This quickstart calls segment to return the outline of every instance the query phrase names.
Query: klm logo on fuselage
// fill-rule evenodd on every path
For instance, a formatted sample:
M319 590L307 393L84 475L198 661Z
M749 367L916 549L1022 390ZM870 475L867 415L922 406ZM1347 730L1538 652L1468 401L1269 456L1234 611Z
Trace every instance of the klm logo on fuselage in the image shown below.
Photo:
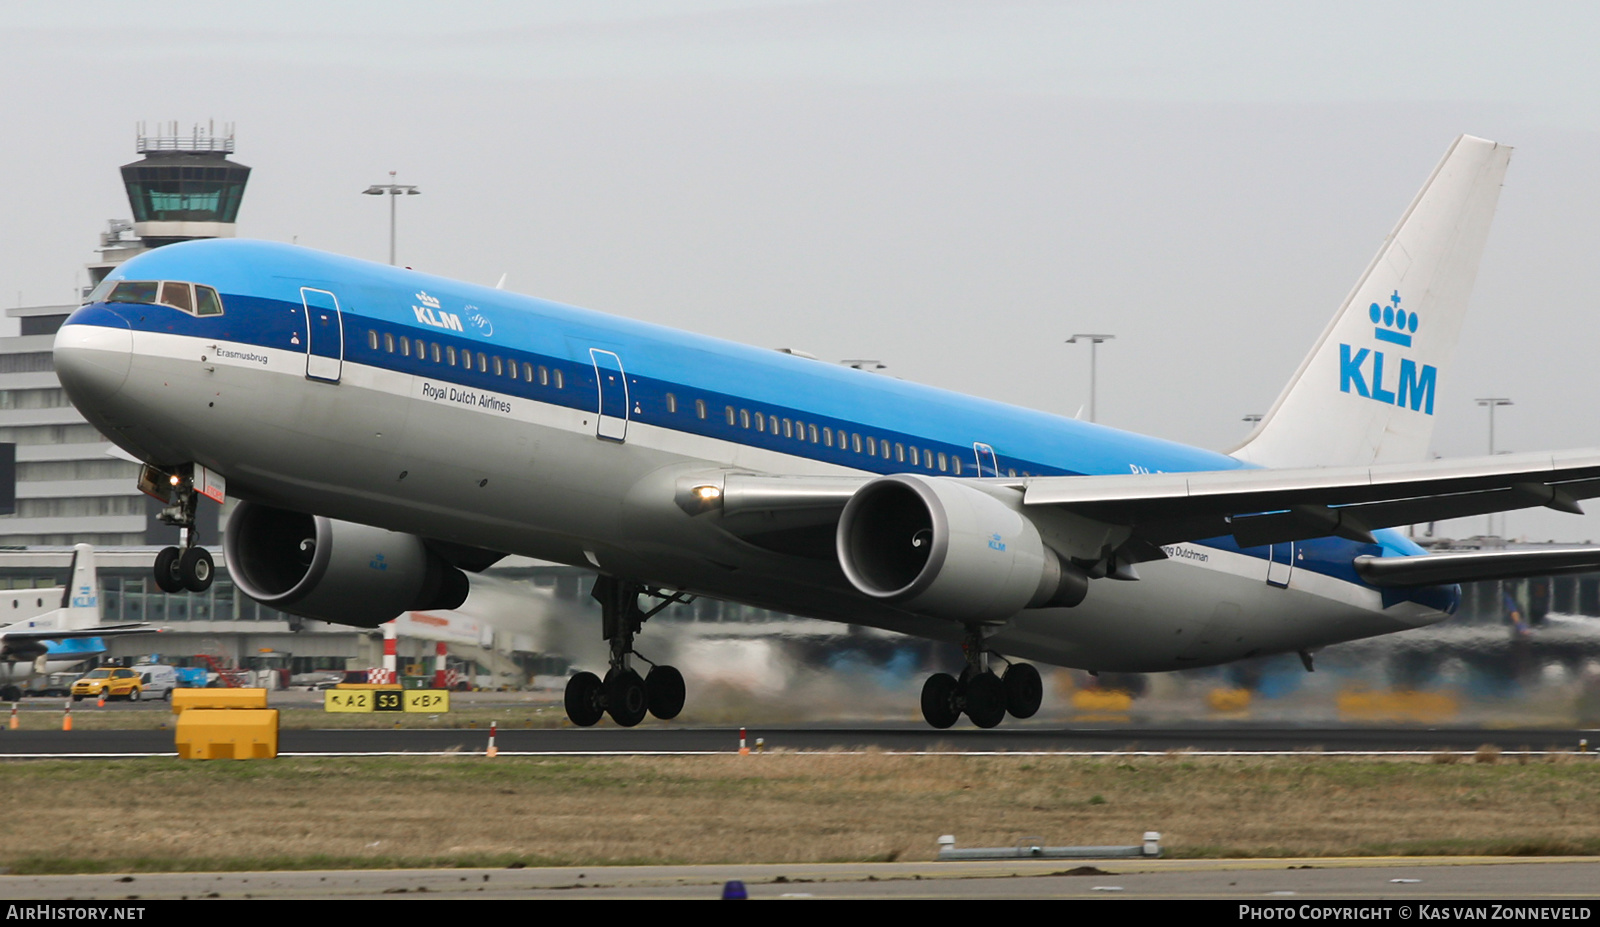
M1341 342L1339 369L1340 390L1391 405L1400 406L1432 416L1438 369L1431 365L1419 365L1413 359L1396 355L1391 348L1355 348ZM1420 323L1418 314L1400 309L1401 298L1397 291L1390 298L1389 306L1372 303L1369 310L1376 341L1409 349Z
M464 333L464 325L458 315L440 310L440 300L423 292L417 292L416 297L420 304L413 307L417 322L430 326Z

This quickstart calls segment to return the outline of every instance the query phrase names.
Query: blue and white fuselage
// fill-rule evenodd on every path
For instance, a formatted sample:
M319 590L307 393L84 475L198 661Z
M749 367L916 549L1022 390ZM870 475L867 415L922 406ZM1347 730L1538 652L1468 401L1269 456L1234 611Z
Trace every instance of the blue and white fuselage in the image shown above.
M832 527L774 517L771 536L748 526L736 532L679 504L684 486L718 474L856 478L892 474L981 483L996 492L1024 492L1031 481L1093 475L1230 471L1251 466L1233 457L842 367L418 273L274 243L220 239L168 246L129 260L59 330L55 358L63 383L87 418L126 450L160 467L195 463L226 477L228 492L245 500L471 548L573 564L658 587L947 640L962 640L962 623L858 590L833 557ZM1363 581L1353 565L1356 556L1410 556L1421 551L1396 531L1380 530L1372 543L1329 537L1242 548L1229 536L1164 543L1165 559L1138 558L1137 582L1095 578L1080 605L1023 608L991 625L987 644L1000 653L1095 670L1152 671L1215 664L1258 654L1303 650L1441 621L1457 604L1454 585L1382 590ZM187 285L168 301L163 290L116 292L126 282ZM1057 547L1062 557L1090 568L1092 557ZM1112 549L1112 531L1082 549ZM218 311L197 312L208 286Z

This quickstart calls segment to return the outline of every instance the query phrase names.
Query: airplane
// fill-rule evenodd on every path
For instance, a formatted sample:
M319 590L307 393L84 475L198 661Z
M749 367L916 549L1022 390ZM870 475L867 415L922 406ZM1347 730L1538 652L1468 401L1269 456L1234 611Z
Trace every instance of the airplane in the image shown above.
M158 628L143 624L101 626L94 548L86 544L75 545L69 585L61 589L33 590L8 595L14 609L21 604L20 599L55 600L60 607L0 626L0 701L15 702L23 696L22 684L36 677L65 671L105 653L104 637L155 632Z
M162 552L155 569L163 587L201 590L210 582L211 555L192 541L199 499L239 498L224 535L228 564L237 587L260 603L306 617L370 628L406 611L457 607L468 593L467 577L510 553L593 569L608 668L570 677L565 710L576 725L676 717L687 697L683 674L634 648L646 620L668 605L701 595L963 645L964 670L930 675L920 697L926 722L945 729L964 716L981 729L1038 712L1043 692L1034 661L1095 671L1150 672L1214 665L1263 654L1298 653L1308 671L1317 648L1441 622L1458 606L1458 581L1596 569L1600 553L1590 549L1427 555L1396 526L1541 505L1572 512L1600 491L1600 451L1427 461L1438 391L1456 343L1511 149L1465 135L1454 142L1268 413L1242 445L1225 454L910 383L788 352L761 349L416 272L277 243L232 239L172 244L131 259L107 277L56 333L55 367L72 402L107 437L146 464L140 486L170 503L163 517L181 529L182 544Z

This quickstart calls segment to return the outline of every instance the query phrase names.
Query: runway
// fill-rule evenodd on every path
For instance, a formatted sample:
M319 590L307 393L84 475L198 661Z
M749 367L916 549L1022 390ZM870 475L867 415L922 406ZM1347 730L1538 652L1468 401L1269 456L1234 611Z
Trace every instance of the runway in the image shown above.
M1600 860L1438 857L1398 859L1298 859L949 862L580 867L282 872L100 874L68 876L0 876L0 899L65 899L136 907L142 902L170 900L401 899L465 900L518 899L717 899L728 880L742 881L751 899L1080 899L1237 901L1260 907L1293 908L1296 919L1340 919L1325 906L1303 907L1313 898L1388 910L1387 914L1369 912L1362 920L1444 919L1421 908L1442 900L1471 901L1487 919L1495 901L1539 902L1549 919L1589 920L1598 909L1592 887L1600 877ZM1241 921L1237 906L1223 911Z
M1193 752L1243 754L1428 754L1446 751L1469 753L1489 744L1505 752L1579 752L1585 740L1591 753L1600 745L1600 732L1576 728L1382 727L1306 728L1242 724L1216 724L1162 727L1022 725L992 730L954 728L940 732L914 722L849 725L794 725L747 728L746 745L753 751L847 751L871 749L899 753L1083 754ZM500 728L496 743L500 755L680 755L734 753L739 749L739 728L720 726L678 726L649 724L628 730L614 727L537 729ZM487 750L488 729L282 730L279 735L279 755L302 756L471 753ZM0 758L175 754L173 731L0 731Z

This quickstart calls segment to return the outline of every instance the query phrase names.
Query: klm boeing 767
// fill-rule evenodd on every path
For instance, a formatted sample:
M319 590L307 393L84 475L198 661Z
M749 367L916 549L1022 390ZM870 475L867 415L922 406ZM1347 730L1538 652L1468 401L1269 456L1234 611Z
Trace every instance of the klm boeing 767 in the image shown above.
M1426 555L1395 526L1539 505L1570 511L1600 491L1600 453L1547 454L1427 461L1438 390L1456 343L1510 149L1465 135L1454 142L1268 414L1245 443L1229 453L1208 451L823 363L414 272L274 243L225 239L170 245L132 259L108 277L58 332L54 357L63 386L92 424L147 465L140 484L165 499L184 541L157 558L156 581L169 591L209 584L212 558L192 538L200 498L239 498L226 530L227 563L238 587L260 603L310 618L372 628L407 610L456 607L469 591L466 576L511 553L594 569L610 667L570 678L565 708L577 725L676 717L686 700L683 675L635 650L645 620L668 604L696 594L962 644L966 668L927 679L921 705L929 724L990 726L1038 711L1043 685L1030 660L1097 671L1165 671L1298 651L1309 667L1316 648L1443 621L1458 605L1457 581L1596 568L1594 550Z

